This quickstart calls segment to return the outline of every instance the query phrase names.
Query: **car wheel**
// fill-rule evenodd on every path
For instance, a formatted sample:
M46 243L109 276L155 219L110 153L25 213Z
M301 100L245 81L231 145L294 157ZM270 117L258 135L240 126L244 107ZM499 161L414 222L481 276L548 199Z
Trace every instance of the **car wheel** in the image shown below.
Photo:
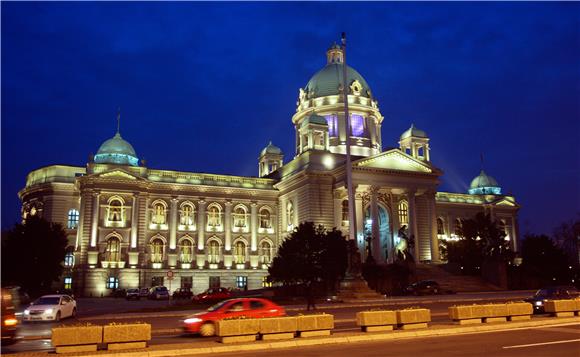
M215 326L213 323L209 322L208 323L204 323L200 328L200 335L204 337L210 337L215 335Z
M73 308L72 312L71 317L74 317L72 318L76 317L76 308Z
M60 321L61 317L61 315L60 311L58 311L55 316L55 321L58 321L56 322Z

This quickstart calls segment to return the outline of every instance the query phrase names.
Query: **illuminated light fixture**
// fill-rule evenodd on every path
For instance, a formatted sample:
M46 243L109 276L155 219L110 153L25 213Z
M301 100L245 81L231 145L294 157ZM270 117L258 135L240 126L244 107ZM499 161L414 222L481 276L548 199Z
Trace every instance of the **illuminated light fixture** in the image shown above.
M322 162L324 166L328 169L332 169L333 168L335 163L334 161L334 157L331 155L327 155L323 158Z
M372 219L367 219L366 221L367 225L372 225L373 221Z
M7 326L13 326L17 325L18 321L16 318L8 318L4 320L4 325Z

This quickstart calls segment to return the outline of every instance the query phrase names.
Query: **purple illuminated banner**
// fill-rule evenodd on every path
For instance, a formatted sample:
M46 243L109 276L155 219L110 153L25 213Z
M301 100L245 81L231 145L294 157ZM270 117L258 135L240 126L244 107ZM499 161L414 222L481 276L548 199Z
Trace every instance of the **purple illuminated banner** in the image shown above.
M334 137L338 136L337 135L337 115L333 114L334 115L326 115L325 118L326 118L329 130L329 136Z
M363 137L365 136L364 123L364 117L360 115L356 114L351 114L351 124L352 136L359 137Z

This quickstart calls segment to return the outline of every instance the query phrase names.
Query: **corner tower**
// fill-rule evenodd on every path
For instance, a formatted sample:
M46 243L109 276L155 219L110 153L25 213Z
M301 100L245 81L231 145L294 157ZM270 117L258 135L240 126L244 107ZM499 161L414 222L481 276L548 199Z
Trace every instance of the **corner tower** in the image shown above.
M335 44L327 50L327 64L311 78L305 87L299 89L299 95L296 112L292 118L296 133L296 155L300 155L304 151L301 133L303 122L314 115L325 119L328 129L328 143L327 150L333 153L346 154L346 147L347 135L350 135L351 151L352 155L366 157L382 152L381 127L383 117L380 112L376 101L366 80L354 69L347 65L347 89L343 88L343 77L344 55L340 46ZM344 113L343 90L348 91L348 97L351 126L351 133L347 134Z
M283 165L283 153L281 149L274 145L270 141L268 145L261 151L259 158L259 177L264 177L275 171Z

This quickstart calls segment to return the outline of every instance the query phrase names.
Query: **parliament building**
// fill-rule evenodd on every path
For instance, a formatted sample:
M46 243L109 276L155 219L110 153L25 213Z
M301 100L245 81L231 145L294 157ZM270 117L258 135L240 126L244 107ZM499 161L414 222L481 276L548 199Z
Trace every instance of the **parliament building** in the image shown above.
M30 172L19 195L22 202L22 218L37 214L50 221L62 223L70 240L61 287L83 296L107 296L113 289L157 286L190 287L195 293L216 286L255 289L266 285L267 269L283 240L300 222L311 221L329 229L336 227L348 235L349 225L345 169L347 136L351 137L352 177L355 194L357 244L361 253L366 254L365 232L372 232L371 252L378 263L391 263L401 227L408 226L408 235L416 238L412 253L417 262L440 263L439 242L456 238L462 218L470 218L479 212L489 213L504 228L513 250L518 250L517 204L513 196L504 194L495 179L482 171L472 181L468 192L455 193L437 191L443 171L431 164L430 139L426 132L412 125L400 137L397 148L383 149L381 126L384 119L375 96L365 79L354 69L347 65L347 88L343 86L343 51L334 44L327 52L326 63L299 91L296 111L290 120L295 129L295 152L286 154L270 142L259 154L257 177L233 176L148 168L119 132L104 142L85 166L50 165ZM347 133L343 97L347 90L351 131Z

